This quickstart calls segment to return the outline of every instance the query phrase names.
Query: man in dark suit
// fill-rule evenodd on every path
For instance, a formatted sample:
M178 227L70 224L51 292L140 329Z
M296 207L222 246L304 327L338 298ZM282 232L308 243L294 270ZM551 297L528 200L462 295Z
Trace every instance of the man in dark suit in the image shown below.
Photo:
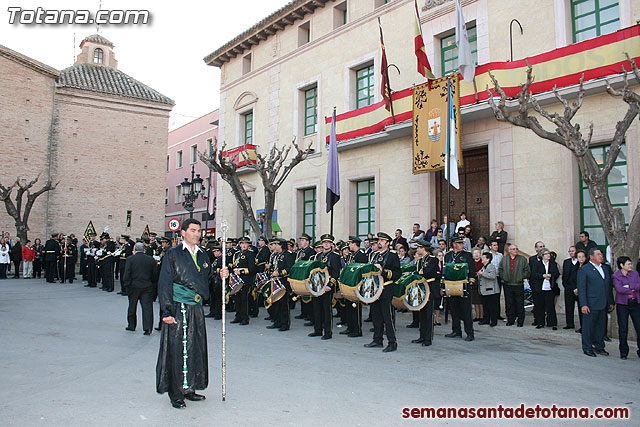
M580 241L576 243L576 250L583 250L587 252L592 248L597 248L598 246L594 241L590 240L589 232L585 231L581 231L580 235L579 236Z
M576 266L578 262L576 256L576 246L570 246L568 252L569 256L570 257L564 260L562 270L562 281L564 289L565 310L566 320L566 326L562 329L574 329L574 310L575 306L578 301L575 292L577 288L577 270Z
M588 253L590 261L581 267L578 271L577 280L578 294L581 310L583 314L582 339L583 354L594 357L598 354L608 357L609 353L604 349L604 340L606 324L606 313L612 311L614 307L614 302L612 292L612 277L610 269L603 264L604 257L600 248L591 248Z
M128 258L125 265L124 278L125 287L128 291L129 302L127 319L128 323L126 330L134 332L137 324L136 310L138 301L140 301L142 311L144 335L150 335L153 327L153 311L154 285L158 279L158 266L155 260L150 256L145 254L145 246L141 243L136 243L133 251L133 255Z

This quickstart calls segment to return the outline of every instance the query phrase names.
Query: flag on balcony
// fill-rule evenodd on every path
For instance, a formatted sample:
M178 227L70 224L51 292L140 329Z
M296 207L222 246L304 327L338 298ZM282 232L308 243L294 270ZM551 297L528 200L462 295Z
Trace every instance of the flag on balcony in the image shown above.
M458 48L458 69L464 80L469 83L472 83L475 75L475 62L472 55L466 25L459 0L456 0L456 44Z
M339 172L338 155L337 149L336 130L335 124L336 120L336 112L334 108L333 112L331 126L329 148L329 154L327 176L326 213L332 211L334 205L339 201L340 197Z
M381 67L381 93L385 104L385 108L387 111L391 111L392 104L390 84L389 78L388 67L388 63L386 55L385 47L383 39L383 34L380 19L379 17L378 19L380 34L380 40L382 52Z
M417 66L418 72L428 79L431 80L436 78L432 72L430 64L427 57L421 28L420 17L418 9L417 0L414 0L415 10L416 13L415 18L415 25L414 48L417 59Z
M445 170L445 177L454 188L459 189L458 164L458 143L456 124L456 110L452 94L453 90L450 80L447 80L447 94L448 102L446 147Z

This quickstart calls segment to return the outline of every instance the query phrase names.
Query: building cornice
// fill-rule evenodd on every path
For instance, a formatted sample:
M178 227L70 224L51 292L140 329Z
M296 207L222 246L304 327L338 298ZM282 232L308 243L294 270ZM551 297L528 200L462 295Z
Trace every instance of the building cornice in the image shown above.
M40 62L0 44L0 55L14 61L26 66L36 71L51 77L56 78L60 75L60 71L52 67Z

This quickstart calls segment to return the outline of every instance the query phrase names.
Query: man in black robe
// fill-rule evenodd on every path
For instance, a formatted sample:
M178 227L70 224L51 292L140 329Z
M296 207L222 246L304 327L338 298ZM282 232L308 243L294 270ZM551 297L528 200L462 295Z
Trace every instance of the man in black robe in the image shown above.
M209 257L197 244L200 240L201 232L200 222L194 219L186 219L181 226L182 244L170 249L164 257L158 284L158 295L162 320L162 328L160 346L156 370L157 392L162 393L168 392L173 408L185 408L185 399L192 401L204 400L205 396L195 393L208 387L208 363L206 330L203 306L203 301L210 298L209 283L211 269Z

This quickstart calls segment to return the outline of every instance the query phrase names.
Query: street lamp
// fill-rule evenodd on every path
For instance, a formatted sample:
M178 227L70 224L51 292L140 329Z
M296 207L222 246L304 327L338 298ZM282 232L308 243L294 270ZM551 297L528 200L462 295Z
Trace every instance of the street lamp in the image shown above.
M203 180L200 176L200 174L195 174L195 165L192 165L191 172L191 182L186 178L181 183L183 199L182 205L189 213L191 218L193 218L193 212L194 208L193 204L200 196L203 200L207 199L203 185Z

